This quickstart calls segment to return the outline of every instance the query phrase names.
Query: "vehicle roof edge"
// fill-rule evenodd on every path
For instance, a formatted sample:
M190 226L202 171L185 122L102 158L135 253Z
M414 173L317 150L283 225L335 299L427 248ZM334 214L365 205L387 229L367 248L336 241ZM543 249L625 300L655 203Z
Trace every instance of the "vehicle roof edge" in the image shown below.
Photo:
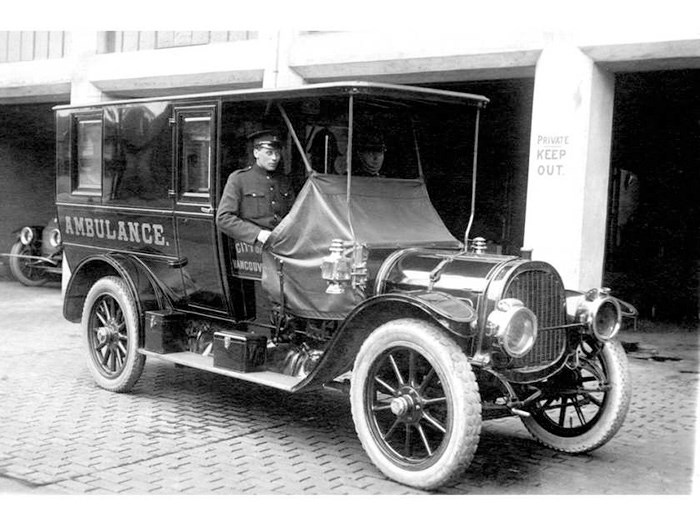
M239 96L243 99L247 97L262 98L266 95L271 96L279 95L280 99L286 96L301 96L306 93L337 91L338 94L355 92L360 93L374 91L378 93L392 91L406 95L414 94L439 98L461 102L479 107L483 107L489 102L488 98L480 95L419 86L362 81L340 81L281 88L252 88L193 93L165 96L130 98L79 104L62 104L54 106L53 110L99 107L113 105L174 100L194 100L204 98L231 96Z

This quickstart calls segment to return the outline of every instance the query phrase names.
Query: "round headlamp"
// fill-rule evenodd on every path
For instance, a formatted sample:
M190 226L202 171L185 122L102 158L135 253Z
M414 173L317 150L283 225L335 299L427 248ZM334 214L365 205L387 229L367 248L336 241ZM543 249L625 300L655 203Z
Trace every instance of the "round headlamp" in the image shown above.
M509 355L516 358L524 356L533 348L537 334L537 320L535 314L523 305L522 301L515 299L503 299L497 303L496 309L489 315L487 321L486 334L495 339L500 347Z
M613 338L619 331L621 324L621 309L619 303L609 294L606 288L600 290L596 289L591 290L585 294L584 300L579 303L577 311L577 315L578 321L582 323L586 331L601 341L607 341Z
M49 237L49 243L52 248L56 248L60 246L61 244L61 235L60 230L56 229L55 229L50 232Z
M22 228L20 235L20 241L25 245L29 245L34 239L34 230L30 227L26 226Z

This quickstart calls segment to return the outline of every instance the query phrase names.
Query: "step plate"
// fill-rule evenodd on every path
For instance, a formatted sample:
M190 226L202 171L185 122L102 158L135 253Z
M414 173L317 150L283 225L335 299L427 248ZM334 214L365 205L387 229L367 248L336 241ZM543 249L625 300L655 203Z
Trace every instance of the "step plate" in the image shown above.
M165 354L160 354L143 349L139 349L139 353L149 357L154 357L166 361L238 379L270 387L277 389L291 392L297 384L298 384L304 379L274 372L250 372L246 373L213 366L213 356L205 356L189 352L181 352Z

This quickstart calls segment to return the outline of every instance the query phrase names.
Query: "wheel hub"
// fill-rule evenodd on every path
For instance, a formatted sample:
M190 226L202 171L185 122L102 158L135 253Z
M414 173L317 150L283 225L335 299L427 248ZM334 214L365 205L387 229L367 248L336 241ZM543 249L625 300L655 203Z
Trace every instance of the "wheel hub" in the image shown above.
M416 390L410 387L404 387L400 389L399 395L393 398L390 404L390 408L393 414L399 419L406 422L414 422L422 419L422 401L420 396Z
M100 345L107 343L113 343L117 339L118 333L116 327L111 325L100 327L97 331L97 340Z
M395 398L391 401L391 409L393 413L397 416L403 416L411 409L412 401L410 396L403 396Z

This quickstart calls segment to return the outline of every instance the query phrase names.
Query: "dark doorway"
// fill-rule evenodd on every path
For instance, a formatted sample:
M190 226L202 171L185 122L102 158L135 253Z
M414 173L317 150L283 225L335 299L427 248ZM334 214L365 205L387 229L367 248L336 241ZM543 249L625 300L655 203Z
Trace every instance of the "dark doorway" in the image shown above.
M470 237L480 236L496 244L503 254L518 255L523 244L525 217L534 80L530 78L436 84L428 84L429 87L472 93L488 97L491 101L482 112L480 123L476 213L474 225ZM434 199L439 213L465 217L458 229L463 233L468 223L468 213L457 213L455 207L470 207L470 202L455 202L453 192L448 184L444 187L445 199ZM432 197L435 189L429 187Z
M700 236L698 226L700 185L700 70L681 70L676 71L618 74L616 79L607 244L604 283L618 295L632 302L640 312L641 318L675 322L696 322L698 318L698 284Z
M45 225L55 214L55 131L52 104L26 104L22 105L0 105L0 183L3 189L0 195L0 252L8 252L16 239L13 231L27 225Z

